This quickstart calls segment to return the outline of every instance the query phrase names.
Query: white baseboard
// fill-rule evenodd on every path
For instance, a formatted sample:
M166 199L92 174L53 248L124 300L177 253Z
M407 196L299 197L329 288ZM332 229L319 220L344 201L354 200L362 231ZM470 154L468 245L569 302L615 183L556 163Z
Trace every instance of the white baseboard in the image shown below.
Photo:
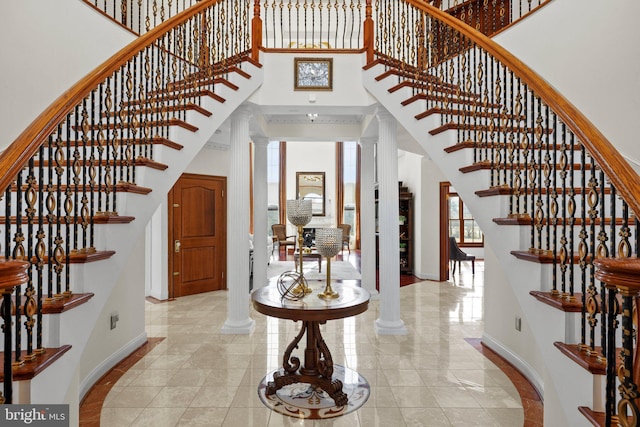
M111 369L147 342L147 336L146 332L144 332L101 362L90 374L85 377L80 386L80 401L84 398L86 394L97 381Z
M422 280L439 281L439 276L430 274L424 274L420 272L414 271L413 274L416 277Z
M516 354L486 333L483 333L482 339L482 343L506 360L523 374L536 390L543 401L544 399L544 385L538 373L525 361Z

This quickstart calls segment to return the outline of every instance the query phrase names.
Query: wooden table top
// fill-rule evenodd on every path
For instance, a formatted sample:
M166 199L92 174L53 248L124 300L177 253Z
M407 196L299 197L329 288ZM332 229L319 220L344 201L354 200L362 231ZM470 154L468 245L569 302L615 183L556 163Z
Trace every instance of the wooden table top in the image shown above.
M367 310L370 297L368 290L359 287L341 284L332 284L333 290L341 295L337 298L327 300L317 297L325 289L325 282L307 283L313 292L298 301L293 301L282 299L276 284L270 285L254 290L251 295L253 306L258 312L270 316L284 319L308 321L322 321L345 318L359 314Z

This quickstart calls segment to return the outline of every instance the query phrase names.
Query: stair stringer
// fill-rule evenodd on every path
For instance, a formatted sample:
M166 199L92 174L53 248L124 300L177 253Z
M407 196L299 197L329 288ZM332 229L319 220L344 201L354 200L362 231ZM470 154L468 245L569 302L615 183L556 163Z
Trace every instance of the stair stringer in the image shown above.
M137 242L144 234L146 225L173 185L223 122L263 84L263 70L248 63L242 68L251 75L250 80L238 75L231 75L228 79L239 88L232 90L221 85L219 94L227 100L223 103L204 97L201 106L213 113L209 118L189 110L185 120L199 129L195 132L175 127L170 130L169 139L185 146L182 150L169 152L170 148L159 148L168 152L158 155L170 167L163 171L147 170L137 175L137 185L153 189L148 195L126 193L118 194L118 214L135 216L135 220L128 224L115 224L106 232L97 234L96 249L112 249L115 253L111 258L98 262L69 265L74 292L94 292L94 296L88 303L59 315L59 334L58 342L71 345L71 349L63 357L22 387L26 392L22 394L22 401L17 403L70 404L72 424L80 401L96 381L147 339L144 332L127 343L105 355L100 362L87 364L84 356L90 352L86 343L99 338L104 332L101 322L110 315L111 308L106 305L119 277L126 266ZM138 284L142 289L140 301L144 304L144 281Z
M384 66L378 65L364 71L363 85L376 100L393 115L412 137L416 139L462 197L482 229L485 236L485 242L494 252L499 265L494 267L501 269L523 315L523 325L528 325L540 355L542 366L533 366L525 355L517 353L504 344L490 337L484 341L522 372L538 390L545 402L545 424L556 426L584 425L584 418L577 410L578 406L593 407L595 382L592 375L561 354L552 344L556 341L566 342L567 335L576 336L572 331L566 332L579 322L572 318L565 329L567 316L580 316L576 313L564 313L539 303L528 294L532 290L547 290L550 271L548 267L541 264L517 260L510 251L529 249L527 233L522 231L523 227L498 225L492 219L507 216L506 196L498 196L500 201L496 203L495 197L478 197L474 192L489 189L489 171L482 170L471 173L462 173L459 169L472 163L467 149L448 154L443 150L457 143L457 132L450 130L431 137L429 131L441 125L439 117L433 116L420 120L414 118L422 111L418 102L404 106L400 103L411 96L410 91L398 90L390 94L389 90L395 82L376 81L375 77L384 73ZM509 308L492 306L491 301L485 300L485 310L506 310Z

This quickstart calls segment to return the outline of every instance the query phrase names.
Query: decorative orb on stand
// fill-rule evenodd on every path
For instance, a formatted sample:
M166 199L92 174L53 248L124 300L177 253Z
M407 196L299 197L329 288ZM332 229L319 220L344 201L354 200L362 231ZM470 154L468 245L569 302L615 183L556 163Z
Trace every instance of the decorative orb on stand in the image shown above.
M299 285L306 295L313 291L307 286L303 271L303 253L302 248L304 240L303 231L303 227L311 221L312 217L312 201L309 199L297 199L293 200L287 200L286 205L288 219L293 225L297 226L298 236L299 273L301 277Z
M324 299L333 299L339 297L339 293L332 290L331 285L331 274L330 263L331 257L335 256L340 250L342 246L342 228L322 228L316 230L316 248L319 253L327 258L327 264L326 271L327 277L325 290L317 296Z
M282 299L297 301L303 298L306 294L304 291L306 284L304 277L295 271L287 271L278 276L277 283L278 290L281 295Z

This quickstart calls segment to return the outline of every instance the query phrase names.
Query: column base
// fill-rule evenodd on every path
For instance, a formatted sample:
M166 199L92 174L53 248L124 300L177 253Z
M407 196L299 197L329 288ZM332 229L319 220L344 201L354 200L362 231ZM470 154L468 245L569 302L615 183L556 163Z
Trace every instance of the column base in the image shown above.
M408 331L404 324L405 323L401 320L390 322L378 319L374 323L374 330L376 334L381 335L407 335Z
M227 320L222 327L220 332L223 334L229 334L248 335L252 333L255 329L255 320L248 318L245 320L239 321L235 321Z

